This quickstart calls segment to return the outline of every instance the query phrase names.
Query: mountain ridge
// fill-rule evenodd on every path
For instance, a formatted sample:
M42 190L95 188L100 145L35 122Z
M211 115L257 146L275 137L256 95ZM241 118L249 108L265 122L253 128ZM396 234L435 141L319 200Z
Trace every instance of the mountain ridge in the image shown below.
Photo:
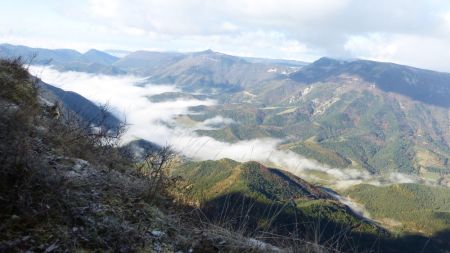
M300 70L289 75L293 80L309 84L316 82L325 81L330 78L337 78L341 75L355 75L361 77L366 81L374 84L381 89L388 92L394 92L411 97L411 98L434 105L446 107L450 107L450 74L447 73L421 69L408 66L385 62L379 62L364 60L341 61L330 58L324 57L306 66Z

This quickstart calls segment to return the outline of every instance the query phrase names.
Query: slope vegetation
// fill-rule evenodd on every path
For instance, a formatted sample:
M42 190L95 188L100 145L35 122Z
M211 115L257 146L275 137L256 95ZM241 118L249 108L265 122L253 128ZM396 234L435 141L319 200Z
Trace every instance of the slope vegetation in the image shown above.
M395 229L402 231L418 231L429 234L450 228L450 189L442 187L436 187L417 184L400 184L390 186L380 187L368 185L359 185L347 191L346 194L360 203L364 204L366 208L374 218L384 221L386 225L390 225Z

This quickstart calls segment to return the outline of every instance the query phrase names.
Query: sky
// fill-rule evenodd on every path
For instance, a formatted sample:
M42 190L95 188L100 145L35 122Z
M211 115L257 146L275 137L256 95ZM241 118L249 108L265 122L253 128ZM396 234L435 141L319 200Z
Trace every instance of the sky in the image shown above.
M342 58L360 58L392 62L441 71L450 72L450 0L227 0L68 0L64 1L52 0L1 0L0 17L0 43L8 43L47 48L72 48L82 52L92 48L103 50L111 49L173 51L197 51L209 49L235 55L270 58L277 58L313 61L323 56Z

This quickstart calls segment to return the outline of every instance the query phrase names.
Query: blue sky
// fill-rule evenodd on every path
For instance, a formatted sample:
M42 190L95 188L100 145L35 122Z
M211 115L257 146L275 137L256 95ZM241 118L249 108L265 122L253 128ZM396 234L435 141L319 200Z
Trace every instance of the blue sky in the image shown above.
M22 44L27 46L51 48L73 48L83 52L91 48L108 49L178 51L195 51L208 49L236 55L291 59L311 61L323 56L347 58L363 58L384 61L389 61L426 68L450 72L450 1L446 0L257 0L82 0L75 1L35 0L23 0L7 1L3 0L0 9L0 43Z

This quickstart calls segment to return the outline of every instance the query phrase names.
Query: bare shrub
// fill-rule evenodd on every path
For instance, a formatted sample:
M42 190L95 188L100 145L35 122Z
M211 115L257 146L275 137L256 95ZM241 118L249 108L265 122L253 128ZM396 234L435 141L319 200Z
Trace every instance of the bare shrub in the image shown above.
M49 134L49 140L61 148L64 154L84 159L98 165L106 165L110 168L119 168L124 164L129 164L118 148L120 144L121 137L126 132L126 123L122 122L114 127L110 127L107 123L111 115L109 107L107 104L99 106L100 110L99 114L87 119L79 117L82 112L75 112L64 108L56 103L57 109L52 108L52 111L56 110L61 112L59 118L53 118L49 126L52 130Z
M166 146L159 149L151 150L145 157L143 162L135 165L138 172L149 180L150 187L149 188L149 197L151 198L161 194L166 193L168 188L172 185L176 184L177 178L170 177L169 172L178 162L176 154L170 146Z
M23 67L23 61L20 57L12 59L0 59L0 98L1 98L9 102L23 106L27 106L28 109L38 105L37 98L38 91L35 80L32 79L27 69Z

